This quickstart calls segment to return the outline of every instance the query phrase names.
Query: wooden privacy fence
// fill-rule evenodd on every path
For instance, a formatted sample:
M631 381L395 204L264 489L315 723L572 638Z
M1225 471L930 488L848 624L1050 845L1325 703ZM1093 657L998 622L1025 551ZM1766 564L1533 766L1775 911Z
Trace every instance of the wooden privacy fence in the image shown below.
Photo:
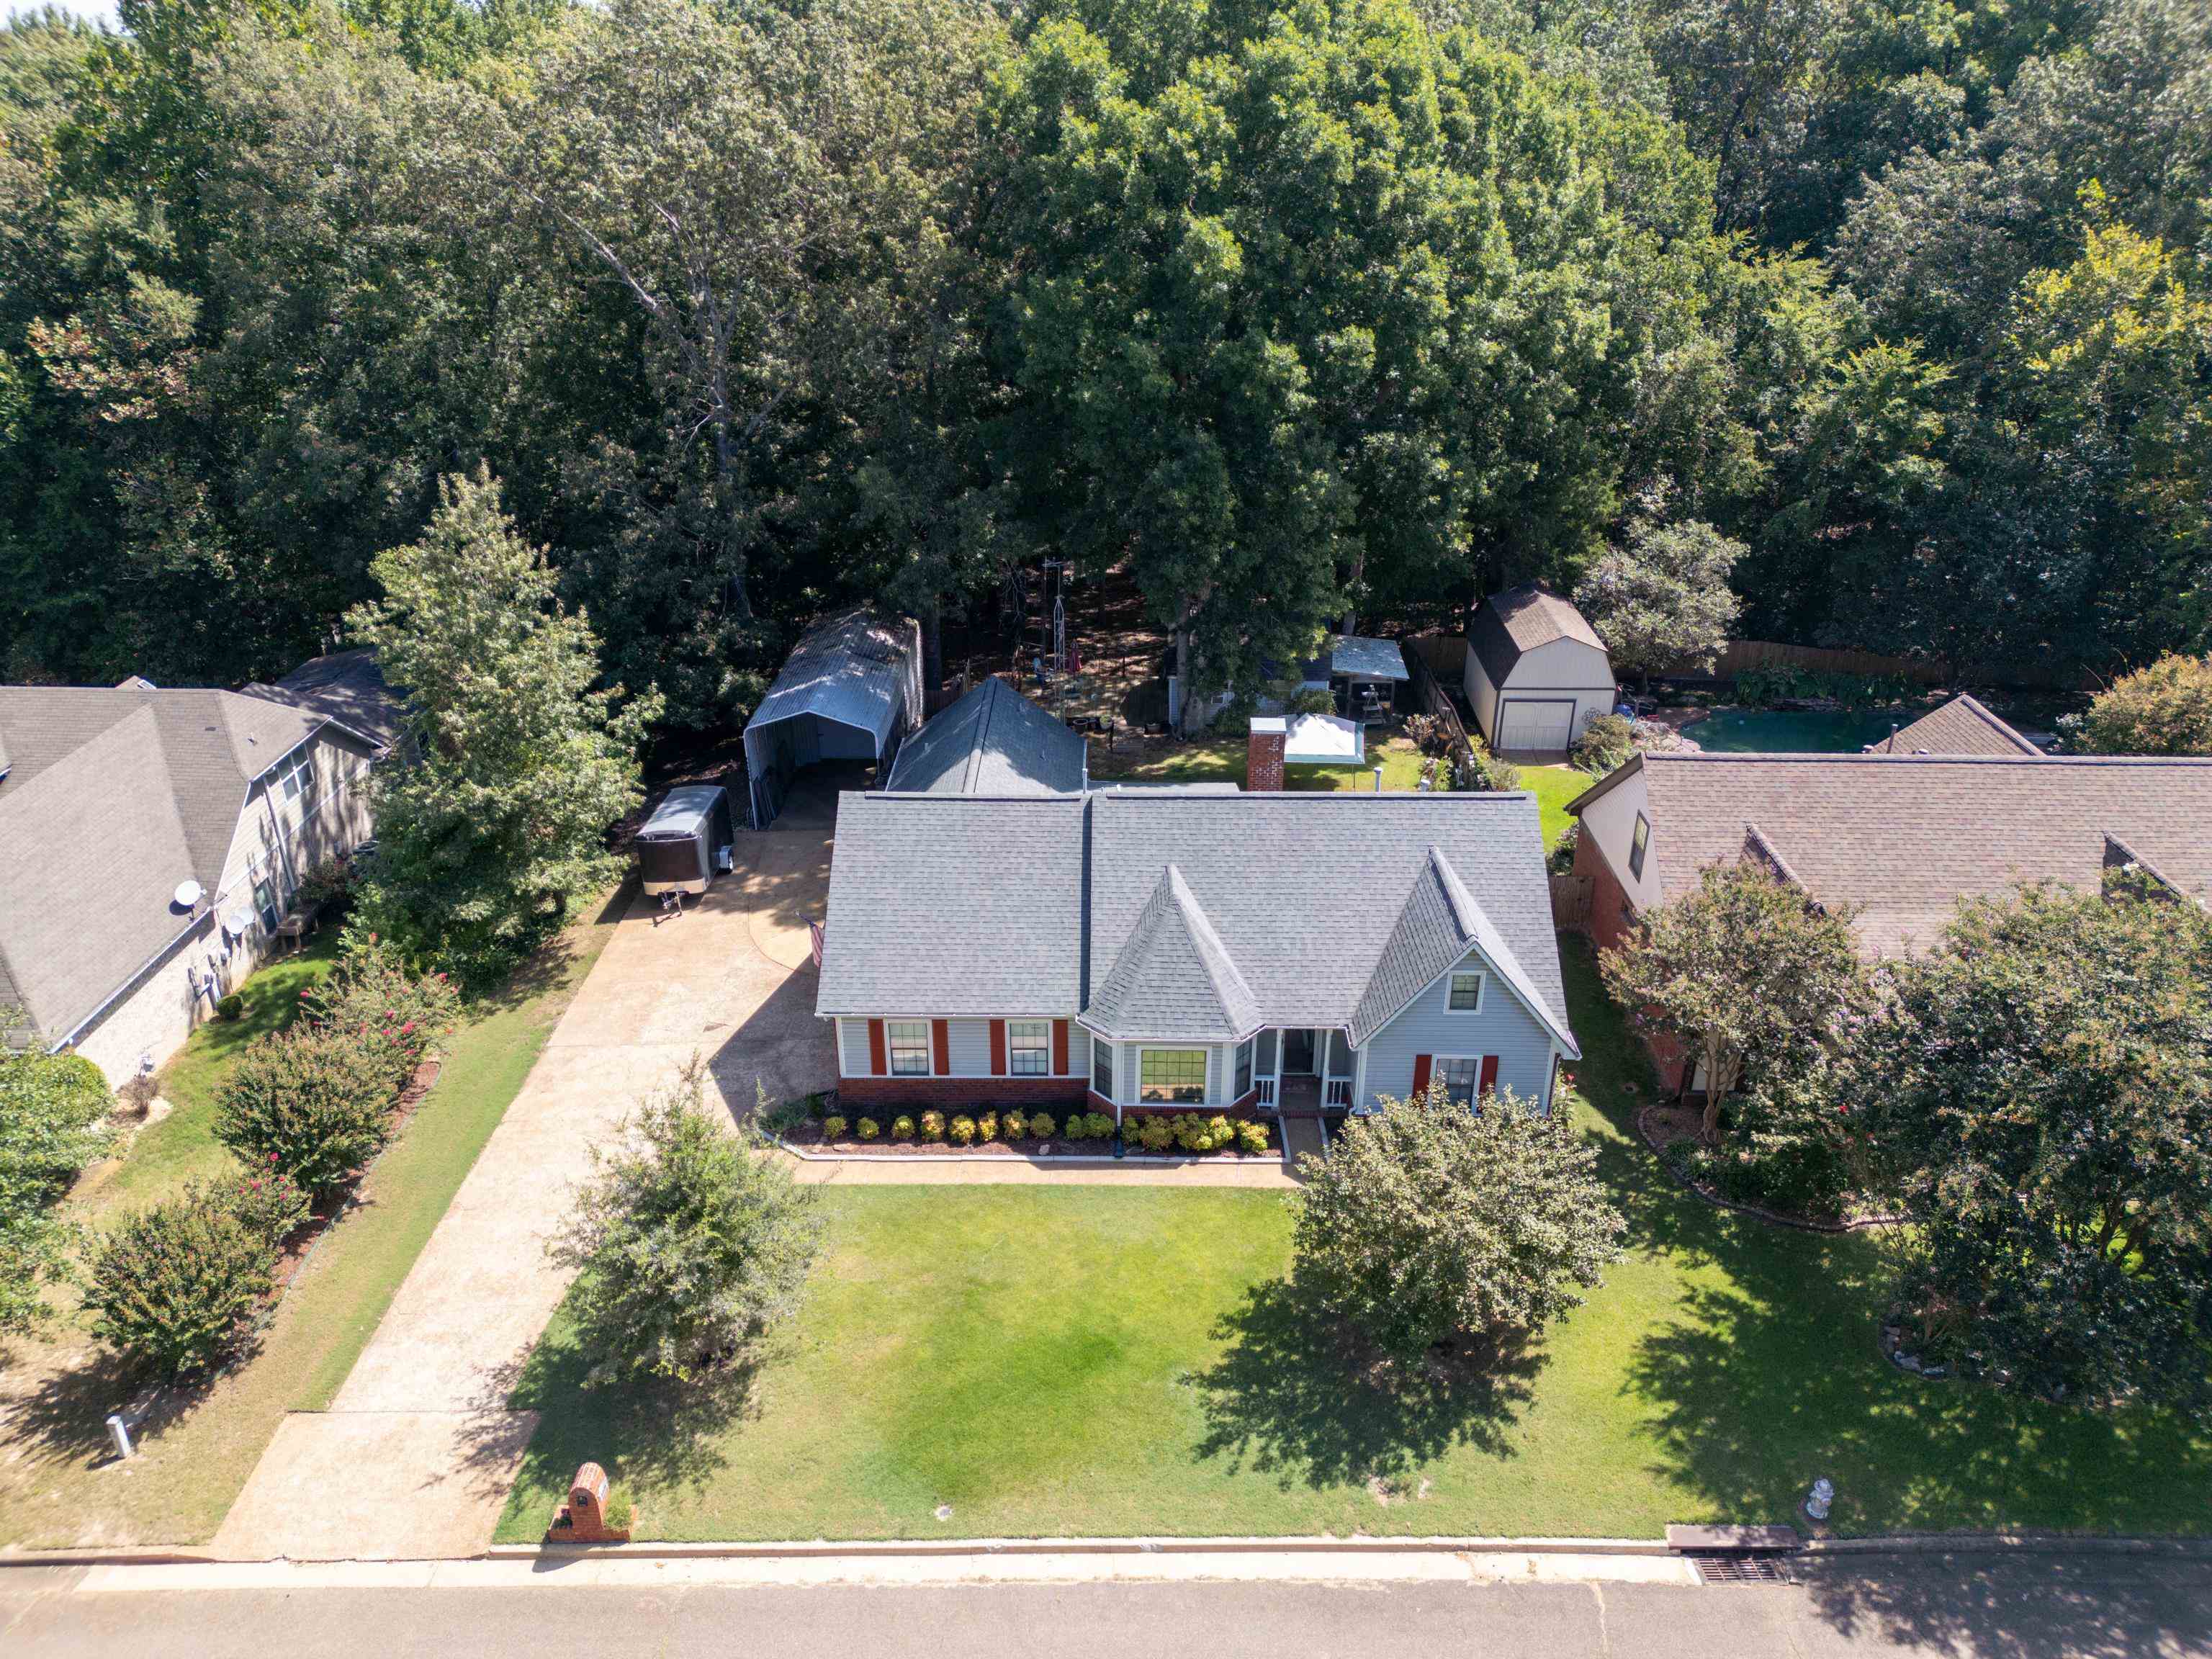
M1473 748L1455 704L1423 654L1419 650L1408 650L1404 653L1412 687L1424 710L1436 719L1449 734L1454 763L1470 775L1476 769Z
M1401 642L1410 659L1418 656L1437 678L1450 685L1463 684L1468 644L1464 634L1430 633L1404 636Z
M1731 641L1723 647L1713 672L1717 678L1726 680L1747 669L1785 665L1820 673L1841 673L1866 676L1901 675L1924 684L1939 684L1949 678L1936 663L1846 648L1820 647L1764 641Z
M1593 885L1593 878L1569 873L1549 876L1550 900L1555 929L1563 931L1578 928L1587 922L1590 909Z

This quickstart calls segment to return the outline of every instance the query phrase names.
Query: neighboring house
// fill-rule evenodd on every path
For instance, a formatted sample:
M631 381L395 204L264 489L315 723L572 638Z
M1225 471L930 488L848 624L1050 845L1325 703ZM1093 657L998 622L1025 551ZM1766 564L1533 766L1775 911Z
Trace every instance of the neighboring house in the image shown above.
M1486 598L1470 626L1462 685L1477 726L1492 750L1500 754L1562 754L1592 720L1612 710L1617 696L1614 678L1603 643L1577 608L1537 582Z
M849 1110L894 1110L992 1102L1113 1111L1169 1109L1309 1114L1363 1109L1442 1080L1462 1100L1501 1087L1548 1106L1559 1060L1578 1054L1566 1019L1536 803L1526 794L1284 794L1258 787L1243 793L1102 790L1082 795L847 793L841 796L816 1012L835 1024L842 1098ZM1284 736L1259 721L1250 740L1253 783L1279 776Z
M765 828L781 811L793 776L801 769L823 763L873 762L881 778L891 768L901 744L922 724L924 710L919 623L860 607L826 618L805 632L745 727L744 740L749 780L748 821L754 829Z
M372 651L354 648L308 659L274 684L251 683L242 689L246 693L289 704L325 717L351 731L372 738L383 750L388 750L399 740L403 717L400 703L387 685Z
M1910 724L1898 729L1886 740L1865 746L1865 752L1888 754L2038 756L2043 752L2037 745L1969 695L1959 695Z
M939 713L901 747L884 787L890 792L1003 796L1079 793L1088 787L1088 747L1083 737L996 676L990 676Z
M267 954L301 877L321 860L351 850L371 834L365 781L385 741L288 698L281 685L249 695L213 690L160 689L137 678L113 688L0 686L0 1006L14 1005L44 1042L85 1054L115 1083L160 1065ZM397 722L387 698L372 723Z
M2021 882L2047 882L2091 891L2114 866L2136 866L2189 900L2212 898L2212 760L2012 755L1887 755L1644 754L1629 762L1569 805L1580 821L1574 869L1593 881L1588 929L1600 945L1615 944L1642 914L1692 890L1705 866L1753 858L1825 906L1850 908L1863 952L1870 957L1906 953L1934 944L1964 897L1998 896Z

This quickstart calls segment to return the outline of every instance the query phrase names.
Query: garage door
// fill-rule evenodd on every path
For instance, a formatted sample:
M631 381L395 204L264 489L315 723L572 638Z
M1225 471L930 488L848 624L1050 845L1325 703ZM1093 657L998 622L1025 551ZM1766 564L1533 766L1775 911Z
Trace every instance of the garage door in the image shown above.
M1506 750L1565 750L1569 744L1575 709L1574 701L1540 701L1533 699L1509 697L1501 703L1498 748Z

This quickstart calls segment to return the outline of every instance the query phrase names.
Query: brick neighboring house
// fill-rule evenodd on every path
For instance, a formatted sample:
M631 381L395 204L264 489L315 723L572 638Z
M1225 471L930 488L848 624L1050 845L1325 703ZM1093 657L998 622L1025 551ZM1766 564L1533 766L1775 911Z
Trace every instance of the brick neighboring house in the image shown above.
M1548 1105L1559 1060L1578 1055L1566 1018L1536 803L1527 794L1334 794L1109 789L1053 796L844 793L840 799L817 1012L835 1024L842 1097L850 1106L914 1109L991 1102L1123 1112L1133 1109L1329 1115L1443 1080L1465 1099L1501 1087ZM1269 775L1266 749L1280 733L1255 736L1254 778Z
M2181 897L2203 904L2212 891L2212 759L2047 757L2032 750L1989 753L1653 754L1637 757L1569 804L1580 823L1574 870L1593 882L1586 931L1601 947L1619 942L1644 913L1691 891L1705 866L1754 858L1822 904L1852 909L1860 951L1869 959L1908 953L1935 943L1964 897L1999 896L2021 883L2048 883L2093 891L2110 870L2128 866L2145 872ZM1680 1054L1655 1048L1664 1075L1692 1088Z
M14 1010L11 1037L83 1053L115 1084L161 1065L268 954L301 878L320 860L356 848L370 833L366 776L397 730L396 706L361 653L309 663L279 684L242 691L157 688L137 678L115 687L0 686L0 1008ZM361 719L364 730L325 711L333 703Z

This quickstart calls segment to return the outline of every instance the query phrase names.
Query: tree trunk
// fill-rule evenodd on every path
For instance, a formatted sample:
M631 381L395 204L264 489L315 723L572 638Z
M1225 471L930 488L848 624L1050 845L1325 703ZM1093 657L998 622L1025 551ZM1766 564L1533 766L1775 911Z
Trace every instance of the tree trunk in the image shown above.
M941 631L941 605L933 600L924 607L920 619L922 641L922 667L925 693L933 693L941 690L944 683Z
M754 618L746 585L747 561L737 501L738 492L727 419L720 417L714 422L718 501L726 526L726 552L732 569L727 582L729 602L740 623L749 623Z
M1188 627L1179 623L1174 631L1175 672L1182 694L1174 724L1174 733L1180 738L1188 735L1192 700L1189 675L1190 639Z

